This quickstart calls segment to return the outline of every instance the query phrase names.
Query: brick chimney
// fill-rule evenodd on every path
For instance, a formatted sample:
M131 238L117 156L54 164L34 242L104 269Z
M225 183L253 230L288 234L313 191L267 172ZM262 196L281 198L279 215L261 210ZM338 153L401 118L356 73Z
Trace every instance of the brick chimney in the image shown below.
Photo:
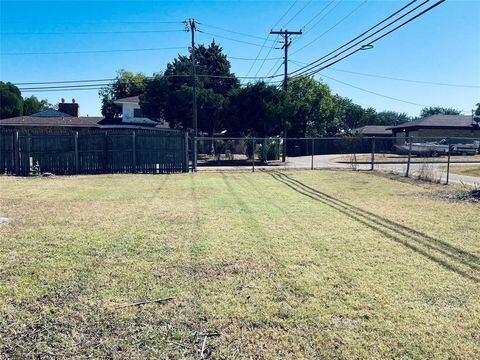
M75 98L74 100L73 98L71 103L66 103L64 99L62 97L61 102L58 106L58 110L65 113L75 117L79 117L79 104L75 102Z

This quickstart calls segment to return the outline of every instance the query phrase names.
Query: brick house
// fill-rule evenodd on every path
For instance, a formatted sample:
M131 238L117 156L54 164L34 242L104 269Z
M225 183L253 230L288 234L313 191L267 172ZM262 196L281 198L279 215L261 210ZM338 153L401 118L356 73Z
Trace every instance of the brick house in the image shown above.
M407 137L428 138L427 141L437 141L442 139L455 138L465 138L480 139L480 128L479 123L480 119L478 117L461 115L442 115L438 114L408 122L388 128L392 131L394 139L396 143L404 143Z

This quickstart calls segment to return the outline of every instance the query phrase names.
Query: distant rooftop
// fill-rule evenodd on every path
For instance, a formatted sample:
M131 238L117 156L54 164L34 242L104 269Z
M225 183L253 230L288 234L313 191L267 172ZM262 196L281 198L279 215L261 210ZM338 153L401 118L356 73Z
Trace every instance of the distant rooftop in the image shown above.
M113 102L117 104L126 103L139 103L139 96L132 96L130 97L123 98L117 99Z
M415 128L472 128L472 124L475 124L472 120L472 116L462 115L447 115L437 114L401 124L393 127L389 127L389 129L396 130Z
M357 135L379 135L377 136L386 135L392 135L392 131L391 131L389 126L377 125L367 125L362 127L353 129L351 131L352 134Z
M72 115L53 109L50 108L43 111L39 112L29 115L31 117L54 118L65 117L72 117Z

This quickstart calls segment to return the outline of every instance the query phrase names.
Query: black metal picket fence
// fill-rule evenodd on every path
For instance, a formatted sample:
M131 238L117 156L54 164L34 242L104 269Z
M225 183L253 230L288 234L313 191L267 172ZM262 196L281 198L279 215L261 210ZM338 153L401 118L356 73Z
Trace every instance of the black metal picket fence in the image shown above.
M163 173L184 172L188 171L188 158L187 137L185 133L177 130L109 129L93 129L81 131L67 130L30 130L0 129L0 174L11 174L24 176L34 173L51 173L61 175L85 174L122 173Z

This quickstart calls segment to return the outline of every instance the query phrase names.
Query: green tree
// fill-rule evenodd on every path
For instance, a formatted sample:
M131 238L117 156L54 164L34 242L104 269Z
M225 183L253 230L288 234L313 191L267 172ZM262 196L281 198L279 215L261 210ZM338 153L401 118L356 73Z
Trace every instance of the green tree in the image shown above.
M23 115L30 115L39 112L43 111L51 107L51 103L50 105L46 99L40 101L33 95L23 100Z
M133 74L135 73L128 71L122 69L117 72L117 76L112 84L100 90L99 93L102 99L102 115L108 118L120 117L122 112L122 107L113 103L116 99L139 95L143 93L145 88L146 76L142 73Z
M0 81L0 119L21 116L23 113L23 101L20 90L16 86L9 82L5 83Z
M239 86L239 81L231 71L231 66L221 47L214 42L207 47L200 44L196 50L197 96L197 123L199 131L211 134L218 130L223 130L226 113L228 106L228 93ZM169 64L163 74L157 74L151 79L147 81L144 94L141 98L141 107L147 116L154 119L165 119L172 127L181 128L192 128L192 104L193 92L191 74L191 60L189 56L180 55Z
M335 98L336 115L337 121L339 125L340 130L346 133L350 132L353 129L363 126L364 116L364 109L360 105L356 104L350 99L346 98L336 95Z
M296 137L333 135L337 132L339 123L335 117L335 100L328 85L311 78L301 78L290 81L287 100L285 104L285 110L288 115L289 124L289 137Z
M410 119L406 113L400 113L393 111L384 111L377 113L377 124L380 125L396 125L410 121Z
M447 115L460 115L462 111L452 108L446 108L437 106L435 107L427 107L423 108L420 114L421 117L426 117L438 114Z
M258 82L254 84L249 84L244 88L238 88L231 91L230 95L229 120L226 126L229 136L252 136L264 138L281 134L285 118L284 108L285 94L275 86L266 84L265 82Z
M475 115L480 115L480 102L476 104L477 108L475 112Z

